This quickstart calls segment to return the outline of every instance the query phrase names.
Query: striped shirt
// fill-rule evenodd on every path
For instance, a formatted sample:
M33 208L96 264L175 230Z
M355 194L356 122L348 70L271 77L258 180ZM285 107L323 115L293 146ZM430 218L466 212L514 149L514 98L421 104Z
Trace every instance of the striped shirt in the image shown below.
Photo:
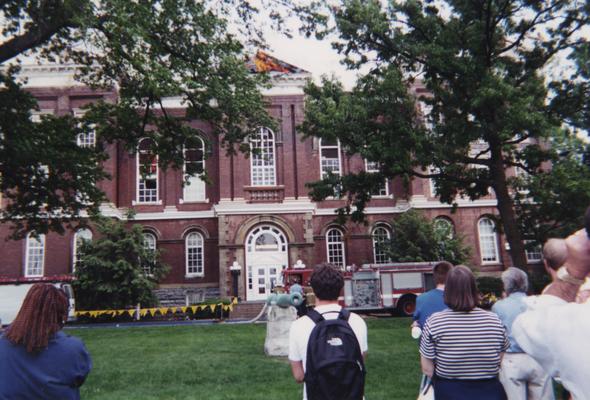
M477 308L468 312L458 312L447 310L433 314L427 321L423 330L420 346L420 353L423 357L434 360L436 375L442 378L453 379L487 379L496 377L499 371L500 361L500 354L508 349L509 343L504 326L496 314Z

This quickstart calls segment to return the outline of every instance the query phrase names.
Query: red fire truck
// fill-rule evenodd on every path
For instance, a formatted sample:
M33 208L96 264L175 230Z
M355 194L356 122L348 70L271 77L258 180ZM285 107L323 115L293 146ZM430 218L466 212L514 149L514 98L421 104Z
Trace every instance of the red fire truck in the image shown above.
M340 304L356 312L383 311L396 312L405 316L410 316L414 313L416 296L435 287L433 280L432 270L436 262L420 262L414 263L364 264L357 270L344 272L345 282L343 291L339 299ZM300 269L294 268L288 268L283 271L283 280L287 290L294 277L309 291L309 282L313 269L309 268Z

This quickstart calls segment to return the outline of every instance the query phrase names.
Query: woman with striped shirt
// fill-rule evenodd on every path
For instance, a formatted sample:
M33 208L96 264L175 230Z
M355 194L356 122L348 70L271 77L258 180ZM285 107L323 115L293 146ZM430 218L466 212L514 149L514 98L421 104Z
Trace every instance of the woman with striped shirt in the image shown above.
M424 373L433 378L435 400L506 400L506 395L498 378L499 368L503 354L508 348L509 344L504 326L496 315L476 307L479 299L474 276L470 269L464 266L457 266L450 271L447 277L444 296L444 301L450 309L433 314L428 319L424 327L420 344L421 364Z

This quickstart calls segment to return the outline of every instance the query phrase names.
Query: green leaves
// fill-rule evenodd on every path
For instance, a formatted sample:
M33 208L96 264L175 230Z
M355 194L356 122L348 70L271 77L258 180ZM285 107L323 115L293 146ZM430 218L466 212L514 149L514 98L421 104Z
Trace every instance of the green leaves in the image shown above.
M92 241L85 241L81 248L81 261L76 264L74 287L76 291L76 299L80 309L118 309L135 306L139 302L146 307L157 305L157 300L153 292L157 282L168 272L169 267L159 261L160 254L145 247L142 226L134 225L129 229L124 222L102 218L97 220L96 227L99 233L99 237ZM146 274L147 269L150 273Z
M455 265L464 263L470 257L470 249L464 245L462 237L436 226L434 222L428 220L418 211L412 210L402 214L392 222L393 233L391 241L382 245L386 252L394 262L416 262L446 260Z

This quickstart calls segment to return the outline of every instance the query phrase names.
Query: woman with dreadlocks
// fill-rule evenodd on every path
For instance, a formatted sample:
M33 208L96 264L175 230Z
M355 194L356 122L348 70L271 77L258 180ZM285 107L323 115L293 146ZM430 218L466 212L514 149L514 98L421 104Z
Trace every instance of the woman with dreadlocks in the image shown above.
M83 383L92 366L91 358L81 340L62 333L62 328L67 318L69 304L66 296L61 290L50 284L34 284L27 293L17 317L0 338L0 400L9 399L80 399L79 388Z

